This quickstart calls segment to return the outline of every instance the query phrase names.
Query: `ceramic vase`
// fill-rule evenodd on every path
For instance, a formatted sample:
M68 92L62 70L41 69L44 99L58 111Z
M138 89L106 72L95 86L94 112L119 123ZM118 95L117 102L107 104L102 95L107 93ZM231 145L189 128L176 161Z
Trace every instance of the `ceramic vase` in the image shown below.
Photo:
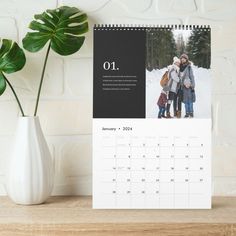
M8 162L7 174L6 175L6 190L12 201L18 204L29 205L44 203L51 194L54 181L54 163L41 128L40 122L38 117L19 117L12 149L12 154Z

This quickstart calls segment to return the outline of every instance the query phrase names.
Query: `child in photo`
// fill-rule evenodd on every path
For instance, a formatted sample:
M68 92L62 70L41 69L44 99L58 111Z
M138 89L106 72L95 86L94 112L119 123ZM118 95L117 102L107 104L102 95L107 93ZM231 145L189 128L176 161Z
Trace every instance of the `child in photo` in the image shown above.
M167 100L168 93L167 88L168 87L164 87L162 90L158 100L157 104L159 107L159 111L158 116L159 120L161 118L166 118L165 115L166 106L168 98Z

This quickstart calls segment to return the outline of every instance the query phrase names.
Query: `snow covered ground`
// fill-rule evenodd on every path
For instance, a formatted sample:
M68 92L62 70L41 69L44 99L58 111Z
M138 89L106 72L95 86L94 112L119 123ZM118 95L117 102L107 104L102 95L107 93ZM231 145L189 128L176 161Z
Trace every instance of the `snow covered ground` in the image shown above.
M193 71L195 78L195 82L196 86L195 89L196 97L196 101L194 104L194 118L210 118L211 116L211 74L209 69L199 68L193 65ZM160 80L162 76L167 69L168 68L164 68L159 70L154 70L150 72L146 70L146 118L157 118L159 109L158 110L157 101L161 91ZM182 109L182 114L185 114L184 103ZM173 106L171 106L171 113L173 116Z

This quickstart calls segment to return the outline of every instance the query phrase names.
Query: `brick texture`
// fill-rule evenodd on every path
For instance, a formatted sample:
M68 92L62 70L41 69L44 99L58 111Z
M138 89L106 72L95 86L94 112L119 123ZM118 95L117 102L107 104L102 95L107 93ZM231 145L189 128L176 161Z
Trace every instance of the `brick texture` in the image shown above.
M98 0L94 1L82 0L45 0L41 1L27 0L16 1L2 0L0 15L0 38L12 38L20 43L27 30L27 26L32 19L33 15L47 9L62 5L73 5L88 13L89 19L90 31L87 35L86 43L79 52L69 57L62 57L52 52L49 59L39 110L39 114L43 128L55 161L56 173L54 195L81 194L91 194L92 188L92 174L91 169L92 157L91 152L92 108L92 70L93 39L92 27L94 23L149 24L210 24L212 28L212 46L213 124L213 182L215 195L236 195L236 130L235 126L236 110L235 106L236 100L236 85L235 78L236 56L236 17L235 13L236 1L232 0L190 0L186 1L182 0L128 0ZM0 194L6 194L4 188L6 161L9 157L12 140L19 112L10 91L0 97ZM16 88L27 112L32 114L35 101L35 95L38 84L43 61L45 53L45 49L38 53L27 53L28 62L25 68L20 72L9 77Z

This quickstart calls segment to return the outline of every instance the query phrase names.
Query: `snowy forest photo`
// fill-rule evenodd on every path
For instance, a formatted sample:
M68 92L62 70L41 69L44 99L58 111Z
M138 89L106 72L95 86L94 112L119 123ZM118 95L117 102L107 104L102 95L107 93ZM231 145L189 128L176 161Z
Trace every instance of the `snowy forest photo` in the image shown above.
M190 117L199 118L211 118L211 77L210 71L211 57L210 34L210 30L207 28L181 29L151 28L147 31L146 40L146 117L149 118L192 118ZM185 100L181 102L183 108L179 108L179 117L176 113L176 106L174 106L174 100L170 101L170 94L169 89L161 85L161 81L166 71L170 71L170 65L178 65L177 61L181 63L181 57L187 57L188 61L191 66L192 73L194 78L194 86L191 87L191 81L190 84L190 88L194 91L193 111L187 112L186 107ZM162 93L166 94L167 99L166 104L162 104L165 109L161 114L160 109L160 96ZM179 78L178 87L185 86L184 82ZM169 110L168 109L168 103L170 103ZM177 73L181 74L181 70Z

